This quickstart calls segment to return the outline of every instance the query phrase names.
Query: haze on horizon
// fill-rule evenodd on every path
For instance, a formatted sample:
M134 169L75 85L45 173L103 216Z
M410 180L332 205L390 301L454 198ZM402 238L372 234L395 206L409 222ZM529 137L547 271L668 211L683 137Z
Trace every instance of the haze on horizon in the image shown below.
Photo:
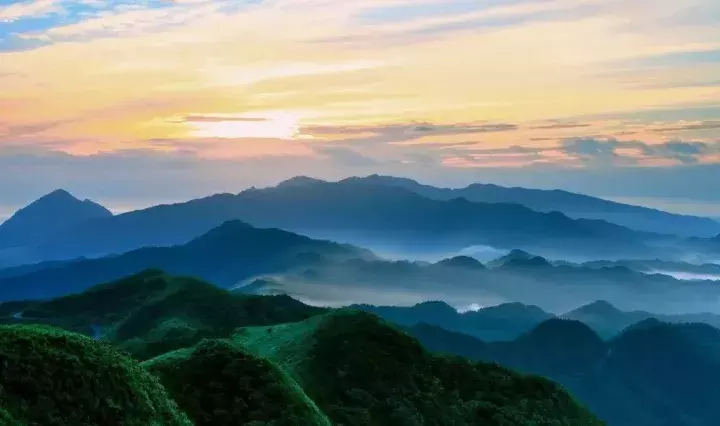
M716 189L720 168L720 5L716 0L637 0L483 0L265 0L152 0L142 1L68 0L0 1L0 218L59 186L119 210L272 184L298 174L330 179L376 173L409 177L440 186L460 186L475 182L543 188L559 188L677 212L720 217L720 193Z

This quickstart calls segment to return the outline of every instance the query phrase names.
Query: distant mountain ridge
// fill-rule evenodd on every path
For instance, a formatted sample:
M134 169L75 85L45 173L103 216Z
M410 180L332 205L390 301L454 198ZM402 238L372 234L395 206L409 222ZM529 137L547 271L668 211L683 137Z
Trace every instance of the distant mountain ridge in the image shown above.
M442 188L421 184L414 180L387 176L372 175L364 178L350 178L373 183L404 188L433 199L446 200L462 197L474 202L501 203L514 203L523 205L540 212L558 211L570 217L603 220L641 231L656 233L670 233L688 237L692 236L707 237L720 233L720 223L710 218L675 214L645 207L624 204L599 198L561 190L542 190L517 187L512 188L489 184L475 183L463 188L456 189Z
M374 258L372 253L355 247L314 239L277 229L265 229L255 228L241 221L229 221L184 245L169 247L147 247L122 254L101 258L49 263L45 269L40 266L14 269L18 275L0 276L0 301L27 299L45 299L82 291L96 283L109 281L150 268L159 268L175 274L199 277L227 287L258 274L268 274L301 265L312 265L327 259Z
M460 313L454 308L443 302L425 302L409 307L375 306L367 305L353 305L349 308L361 310L375 314L387 320L403 326L411 327L420 324L426 324L441 327L445 329L463 333L485 341L497 341L512 340L529 331L545 320L555 318L553 314L543 311L540 307L524 305L519 303L511 303Z
M645 242L656 237L600 220L572 219L558 212L540 213L518 204L476 203L464 199L434 200L406 189L357 179L331 183L300 178L296 178L272 188L246 190L237 195L222 194L172 205L164 205L81 223L62 233L51 235L40 243L30 248L14 264L84 257L96 257L133 250L141 247L183 244L229 220L242 220L255 226L284 229L317 238L332 239L370 248L385 247L399 251L427 250L457 252L474 244L597 257L635 255L653 250Z
M108 209L90 200L79 200L65 190L57 190L40 198L17 212L6 221L0 224L0 250L16 247L34 245L55 234L60 233L88 220L112 217L113 215Z
M488 343L463 334L445 330L439 327L422 324L408 328L409 333L420 340L428 349L460 355L483 361L492 361L527 373L543 375L559 382L610 426L712 426L716 424L720 409L715 402L720 395L717 384L720 379L720 330L704 324L668 324L655 320L646 320L632 326L610 341L604 342L586 325L578 321L557 319L551 319L540 324L532 331L510 342Z
M459 313L456 309L444 302L435 301L422 303L407 307L393 306L353 305L349 307L373 313L387 320L406 327L413 327L419 324L441 327L446 330L465 334L487 342L504 341L511 341L534 329L548 320L553 319L566 320L582 323L600 337L607 340L614 338L635 324L650 320L672 324L698 323L720 328L720 315L710 314L686 314L668 315L639 311L622 311L607 301L597 301L557 316L538 307L515 302L482 308L478 310Z

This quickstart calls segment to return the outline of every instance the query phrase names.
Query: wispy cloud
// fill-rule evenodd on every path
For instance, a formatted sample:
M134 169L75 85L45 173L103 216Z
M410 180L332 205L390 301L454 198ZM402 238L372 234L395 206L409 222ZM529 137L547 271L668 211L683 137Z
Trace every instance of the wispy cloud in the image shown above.
M720 162L716 141L720 111L720 98L716 89L720 33L715 0L515 0L511 1L413 0L180 0L56 1L40 0L0 7L0 108L3 112L0 147L37 147L79 156L117 155L138 150L162 157L192 156L193 161L227 162L266 159L285 165L292 160L309 167L319 167L332 176L348 168L360 171L382 168L387 172L481 173L475 169L540 168L544 170L591 169L609 175L621 169L648 167L695 167Z
M11 2L13 3L4 6L0 3L0 23L5 22L11 22L26 18L36 18L46 16L52 14L61 12L62 10L61 4L63 0L32 0L28 1Z

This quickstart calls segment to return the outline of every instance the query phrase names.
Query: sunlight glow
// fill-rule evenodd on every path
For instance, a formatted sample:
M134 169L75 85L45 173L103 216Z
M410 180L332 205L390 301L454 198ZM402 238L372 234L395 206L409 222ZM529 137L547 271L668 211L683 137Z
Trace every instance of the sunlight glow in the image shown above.
M289 114L280 114L275 116L258 118L248 117L214 117L210 119L206 118L187 122L191 127L191 135L198 137L221 138L259 138L282 139L294 139L299 137L299 127L297 117Z

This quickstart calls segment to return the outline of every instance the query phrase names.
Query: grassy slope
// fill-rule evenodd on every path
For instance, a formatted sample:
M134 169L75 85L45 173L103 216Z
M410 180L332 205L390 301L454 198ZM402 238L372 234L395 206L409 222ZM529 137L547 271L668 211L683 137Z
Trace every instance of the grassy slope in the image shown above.
M83 293L63 297L30 306L24 310L22 320L9 315L0 319L2 323L38 323L51 325L90 335L99 329L104 339L115 344L142 360L173 350L194 345L204 338L228 337L235 327L251 325L264 325L303 320L324 310L307 306L286 296L249 296L231 293L207 283L191 278L169 276L158 270L147 270L138 274L113 282L96 286Z
M335 423L345 425L509 425L576 425L588 426L601 424L559 387L545 379L521 376L494 365L472 363L459 358L434 356L424 350L416 340L369 314L352 311L337 311L299 323L239 330L234 336L235 341L252 351L277 363L296 379L305 390Z
M178 426L191 424L168 396L164 388L136 362L120 354L110 346L77 334L41 326L0 326L0 404L6 412L0 411L4 423L55 425L135 425Z
M304 393L297 383L268 360L255 356L225 340L204 340L197 347L172 352L147 361L143 365L152 373L158 376L178 403L191 417L197 426L232 425L248 425L257 424L277 426L330 426L329 420Z

